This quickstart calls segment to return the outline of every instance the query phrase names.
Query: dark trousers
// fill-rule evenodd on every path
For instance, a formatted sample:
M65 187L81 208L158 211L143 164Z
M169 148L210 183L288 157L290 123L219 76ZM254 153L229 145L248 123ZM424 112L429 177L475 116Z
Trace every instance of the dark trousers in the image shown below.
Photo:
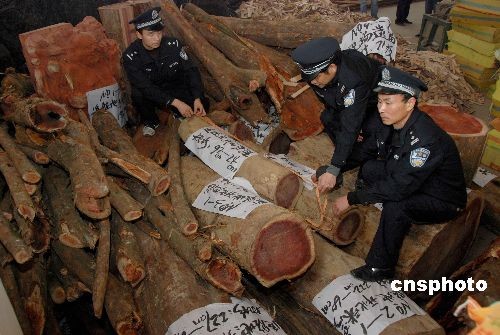
M366 259L366 264L372 267L381 268L393 268L397 263L402 243L412 224L424 224L441 223L453 219L459 212L457 206L440 200L426 194L416 193L400 201L387 201L383 203L383 208L379 226ZM365 163L360 173L366 186L368 186L375 181L383 178L386 174L384 161L374 160Z
M434 11L437 1L438 0L425 0L425 14L432 14L433 10Z
M398 0L397 5L396 17L396 21L401 22L407 19L409 14L411 2L411 0Z

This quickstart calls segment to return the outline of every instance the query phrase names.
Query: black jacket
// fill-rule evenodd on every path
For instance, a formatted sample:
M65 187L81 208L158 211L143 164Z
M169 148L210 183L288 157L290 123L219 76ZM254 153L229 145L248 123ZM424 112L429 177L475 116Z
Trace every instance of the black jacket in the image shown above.
M123 53L122 58L124 67L133 90L138 89L146 99L153 101L158 105L170 105L173 100L177 97L178 92L189 92L194 99L202 97L203 93L201 78L198 70L188 58L181 43L176 38L163 37L158 52L158 58L153 58L150 54L143 46L141 40L134 41Z
M330 164L340 167L345 165L359 134L367 112L377 112L377 95L373 90L379 80L379 70L380 64L355 50L342 50L341 62L337 70L336 76L330 84L323 88L312 86L312 88L326 106L325 113L334 113L331 116L335 125L333 129L324 129L334 134L335 140L335 150Z
M466 189L462 166L458 150L452 138L443 130L426 114L415 108L407 122L403 128L390 136L385 132L378 135L379 154L385 159L385 178L374 183L359 191L351 192L348 195L349 204L365 204L392 201L399 201L406 198L415 193L423 193L462 208L465 207L467 198ZM393 142L387 145L387 141Z

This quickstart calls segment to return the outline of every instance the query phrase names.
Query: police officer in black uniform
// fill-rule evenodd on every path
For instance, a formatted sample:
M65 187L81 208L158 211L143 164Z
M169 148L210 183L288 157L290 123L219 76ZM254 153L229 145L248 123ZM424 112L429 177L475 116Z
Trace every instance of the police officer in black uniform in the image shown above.
M333 212L338 215L351 205L381 203L383 207L380 223L364 266L353 270L352 275L362 280L373 281L389 278L394 275L394 268L397 263L402 242L412 223L436 223L453 219L466 204L466 187L459 153L452 138L444 131L426 114L420 111L417 106L417 99L421 91L426 91L427 87L422 81L396 68L384 67L381 73L381 80L375 90L378 94L378 108L383 124L392 126L389 132L381 128L377 133L379 159L368 161L362 166L360 175L364 183L358 184L357 190L335 200L333 204Z
M296 48L292 53L292 58L298 65L301 71L302 79L308 82L314 91L326 107L320 117L327 133L335 144L335 150L329 166L322 166L316 172L316 181L320 192L328 191L341 182L341 172L357 166L363 162L376 156L377 152L374 131L380 127L384 127L381 122L376 107L376 93L372 92L378 81L380 64L376 61L355 50L347 50L341 51L338 41L330 36L312 40Z
M162 30L164 26L159 15L160 7L147 10L129 22L135 25L138 40L134 41L123 53L122 57L125 70L131 85L131 96L134 107L142 117L144 125L143 134L147 136L153 136L159 124L159 120L154 109L170 107L177 117L189 117L193 115L205 115L205 110L208 106L208 100L204 97L200 74L198 70L189 59L181 43L176 38L163 37Z

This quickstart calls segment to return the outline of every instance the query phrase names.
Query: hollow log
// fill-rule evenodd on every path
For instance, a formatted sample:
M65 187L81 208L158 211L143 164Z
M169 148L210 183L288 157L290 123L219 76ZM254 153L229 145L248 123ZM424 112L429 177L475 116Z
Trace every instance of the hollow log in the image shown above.
M47 276L47 280L48 292L52 300L55 304L61 304L65 302L66 300L66 293L63 286L62 285L54 274L49 271Z
M3 216L0 216L0 242L5 248L12 256L17 263L22 264L26 262L32 258L32 250L23 240L16 231L12 224L6 220Z
M47 154L43 152L24 145L18 145L19 149L29 158L34 162L38 164L45 165L46 165L50 163L50 159Z
M120 282L114 275L109 274L106 288L105 303L106 312L117 334L137 334L142 327L142 320L137 311L132 294L131 288L124 283ZM53 241L53 248L62 261L72 273L73 273L88 287L92 287L94 276L94 268L95 264L91 256L86 253L81 249L70 248L63 245L57 241Z
M250 92L249 87L251 81L257 81L260 87L264 85L266 75L260 71L242 69L237 67L230 62L188 23L172 0L162 1L162 4L167 21L181 36L184 41L191 49L196 58L201 61L208 71L217 82L224 92L225 96L230 100L235 111L236 111L252 124L262 121L268 122L268 117L261 105L256 95Z
M123 280L129 283L134 287L141 281L142 281L145 275L145 271L143 257L140 250L134 233L129 223L124 221L116 212L113 212L111 222L111 262L115 265Z
M310 266L314 260L315 254L311 231L302 217L283 208L270 203L256 208L244 220L221 215L215 216L215 222L211 223L211 227L206 227L206 223L200 221L200 225L205 228L207 233L213 234L215 240L220 242L216 245L220 248L243 268L250 272L262 285L269 287L284 279L292 279L304 273ZM207 184L216 180L220 177L195 157L183 157L181 166L184 186L188 200L192 203Z
M108 280L109 266L111 240L111 229L109 219L98 221L99 233L99 241L96 253L96 263L94 276L92 290L92 298L94 315L98 318L101 318Z
M402 245L395 275L400 278L417 279L434 279L449 275L456 269L473 242L484 205L484 200L481 192L473 191L469 194L465 210L455 219L444 223L427 225L413 224ZM365 258L368 252L378 227L381 211L371 206L366 208L365 223L360 234L354 243L342 249L348 253L360 257Z
M56 276L63 287L64 288L67 301L70 302L74 301L82 296L84 292L90 293L91 291L88 287L71 274L56 254L52 251L49 264L52 273Z
M94 249L99 236L95 229L87 222L83 220L76 210L72 200L72 194L69 179L64 171L52 165L45 171L44 178L49 182L45 182L43 186L44 190L44 197L52 216L54 225L53 226L54 230L53 235L65 245L75 248L82 248L86 247Z
M303 188L302 182L299 177L289 170L266 158L260 155L255 155L246 159L242 164L235 176L244 178L248 180L258 194L280 206L287 208L293 208ZM183 141L186 141L189 136L196 131L202 128L211 126L202 118L194 117L189 119L183 120L179 128L179 134Z
M130 196L127 192L114 182L113 178L108 176L107 179L110 190L110 202L113 207L120 215L125 221L132 221L137 219L141 217L143 210L143 206Z
M292 297L303 307L318 314L322 313L312 305L313 298L332 281L338 277L349 273L351 269L361 266L364 263L362 259L348 254L329 243L319 236L315 234L314 240L317 254L316 261L306 274L288 285L287 290ZM379 334L386 335L408 335L413 334L444 335L444 331L432 318L427 315L413 315L390 325Z
M237 34L262 44L270 46L286 48L294 48L312 39L327 36L335 37L340 41L344 34L353 28L355 25L343 22L335 22L330 20L322 22L318 22L308 19L265 20L261 19L246 19L216 16L216 18L230 28Z
M426 104L418 107L423 111L429 115L435 122L453 138L460 154L466 185L470 185L478 167L481 159L484 145L489 128L482 120L472 115L466 113L460 112L456 109L447 105L434 105Z

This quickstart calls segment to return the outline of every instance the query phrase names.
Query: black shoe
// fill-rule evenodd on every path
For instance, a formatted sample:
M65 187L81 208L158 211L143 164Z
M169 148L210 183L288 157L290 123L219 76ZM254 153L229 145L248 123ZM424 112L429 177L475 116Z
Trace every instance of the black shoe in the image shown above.
M405 25L403 21L396 20L395 23L397 25L404 26Z
M403 23L410 24L414 23L410 21L406 19L405 20L404 18Z
M351 270L351 274L356 278L361 280L373 282L376 281L393 278L394 274L394 268L374 268L368 265L365 265L358 268Z

